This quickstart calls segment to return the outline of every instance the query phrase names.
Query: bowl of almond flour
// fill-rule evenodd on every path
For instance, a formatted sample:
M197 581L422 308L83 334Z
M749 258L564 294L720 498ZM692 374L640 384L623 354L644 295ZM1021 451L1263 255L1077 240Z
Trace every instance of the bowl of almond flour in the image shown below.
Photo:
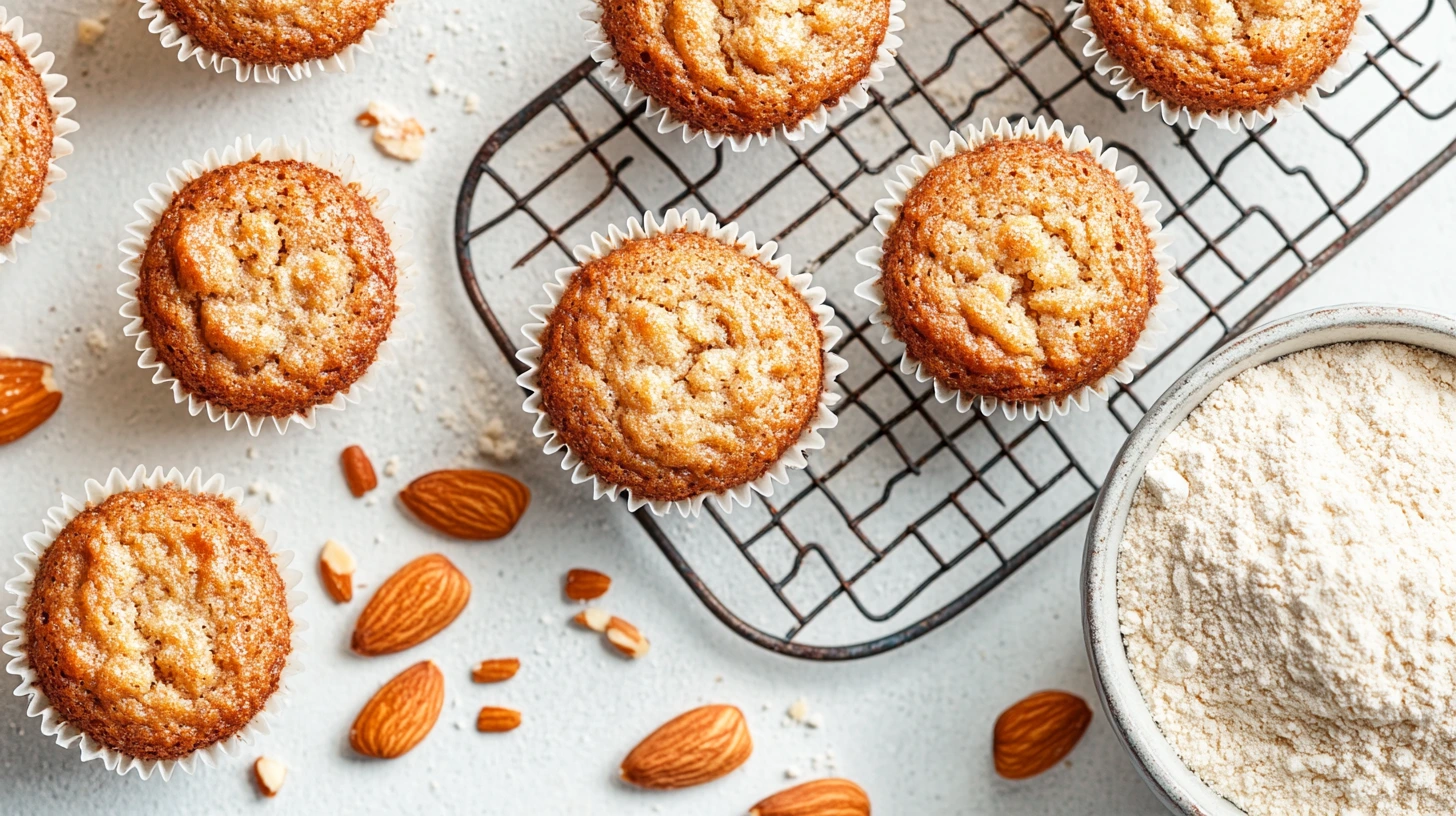
M1115 461L1091 519L1083 571L1084 629L1101 702L1116 732L1150 786L1173 812L1214 816L1312 814L1355 816L1456 813L1456 355L1456 320L1394 307L1349 306L1299 314L1246 335L1203 360L1169 389L1144 416Z

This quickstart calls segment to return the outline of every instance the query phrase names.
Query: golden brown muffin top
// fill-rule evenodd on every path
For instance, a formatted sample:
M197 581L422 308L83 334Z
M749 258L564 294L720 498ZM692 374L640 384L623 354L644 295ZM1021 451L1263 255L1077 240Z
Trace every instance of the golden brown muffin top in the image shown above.
M172 486L117 494L77 515L42 554L25 613L27 652L39 688L64 720L115 751L142 759L174 760L233 736L257 715L277 688L290 651L292 627L285 586L267 546L228 498L195 494Z
M539 383L543 407L566 444L604 481L631 489L638 498L671 502L724 490L756 480L794 444L817 413L823 378L823 358L817 317L797 291L765 264L702 234L677 233L630 241L602 258L586 263L572 276L541 337Z
M255 65L287 65L334 56L359 41L385 14L393 0L159 0L163 11L187 34L199 44L224 56Z
M320 167L300 161L261 161L256 159L206 172L176 195L151 233L143 259L137 295L156 353L188 391L231 410L278 417L303 412L348 389L373 362L395 316L396 267L387 232L359 191Z
M812 115L822 105L833 105L867 76L888 31L890 0L601 0L601 24L629 81L691 126L729 135L766 133L781 125L792 127Z
M1350 41L1359 12L1360 0L1087 0L1086 5L1095 32L1112 56L1140 82L1164 99L1197 113L1263 109L1287 97L1308 91L1325 71L1335 64Z
M932 375L959 390L1015 402L1059 398L1100 380L1133 350L1161 285L1148 231L1130 194L1085 151L1075 153L1037 140L994 140L943 161L909 191L900 218L883 243L881 284L885 309L896 334Z
M52 155L54 121L44 85L39 74L31 64L25 51L7 34L0 32L0 247L9 244L17 231L31 224L32 216L42 197Z

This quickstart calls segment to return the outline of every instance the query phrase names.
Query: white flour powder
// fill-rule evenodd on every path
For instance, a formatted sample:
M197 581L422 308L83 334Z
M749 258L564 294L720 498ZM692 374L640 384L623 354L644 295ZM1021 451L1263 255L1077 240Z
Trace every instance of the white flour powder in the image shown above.
M1251 370L1221 386L1162 444L1136 495L1119 556L1119 617L1132 670L1157 723L1186 763L1212 787L1251 814L1452 814L1456 806L1456 359L1390 343L1360 343L1309 350Z

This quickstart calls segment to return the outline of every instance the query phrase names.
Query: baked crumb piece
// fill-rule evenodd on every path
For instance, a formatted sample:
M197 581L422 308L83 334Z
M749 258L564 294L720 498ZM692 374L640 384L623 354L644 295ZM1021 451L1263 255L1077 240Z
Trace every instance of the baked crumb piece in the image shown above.
M377 101L371 102L366 112L355 119L361 126L374 128L373 141L377 148L384 154L401 161L412 162L422 158L426 132L419 121L406 115L387 103Z

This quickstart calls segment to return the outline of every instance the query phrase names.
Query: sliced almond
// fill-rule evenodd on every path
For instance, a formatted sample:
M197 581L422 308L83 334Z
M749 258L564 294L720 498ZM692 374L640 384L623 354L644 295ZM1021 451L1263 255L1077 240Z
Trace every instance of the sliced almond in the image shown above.
M633 624L614 616L609 619L605 632L607 640L625 656L635 659L640 658L646 655L650 649L650 645L647 640Z
M639 787L658 789L676 789L702 784L727 775L747 761L752 752L752 740L744 716L738 708L728 705L709 705L682 714L657 729L630 752L621 765L621 779Z
M260 756L255 761L253 768L255 781L260 791L265 796L270 798L276 796L285 781L287 770L286 766L280 761L266 756Z
M586 569L571 569L565 578L564 592L567 597L574 601L588 601L597 599L606 594L611 585L611 578L603 573Z
M14 442L43 424L60 406L62 395L53 378L51 365L40 361L9 357L0 357L0 445Z
M321 581L329 594L337 603L345 603L351 600L353 595L353 584L352 577L357 568L355 557L337 540L328 539L322 549L319 564Z
M497 733L511 731L520 726L522 718L520 712L512 709L496 707L483 707L480 711L477 718L477 730L481 732Z
M382 759L392 759L407 753L426 737L436 722L444 702L445 681L442 673L433 661L424 661L408 668L379 689L360 712L350 731L350 744L359 754Z
M605 632L612 618L610 614L600 609L594 608L586 608L571 619L579 626L597 632Z
M516 658L504 658L480 661L472 671L472 679L477 683L493 683L505 681L515 676L520 667L520 660Z
M360 446L354 445L343 450L341 454L341 465L346 482L351 493L356 498L361 497L378 485L377 475L371 460Z
M351 644L354 651L364 656L374 656L401 651L422 643L448 626L466 608L471 592L469 580L442 554L430 554L409 562L380 586L356 622Z

